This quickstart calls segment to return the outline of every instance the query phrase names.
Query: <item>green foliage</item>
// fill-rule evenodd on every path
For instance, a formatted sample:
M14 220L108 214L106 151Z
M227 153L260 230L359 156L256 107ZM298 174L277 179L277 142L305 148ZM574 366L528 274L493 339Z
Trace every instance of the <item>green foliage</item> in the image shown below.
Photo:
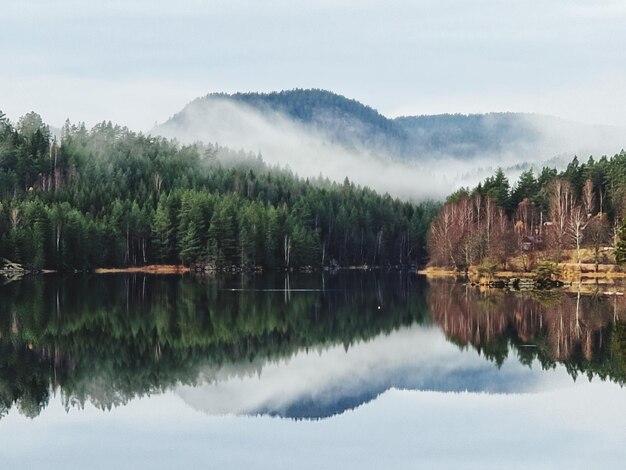
M522 200L527 199L531 200L536 198L540 188L539 181L535 178L532 169L521 174L517 183L511 192L510 197L512 208L517 208L518 205Z
M498 263L489 259L484 259L477 269L479 275L486 277L491 279L498 270Z
M395 264L419 264L424 263L426 231L434 212L432 205L414 205L353 185L334 184L325 179L303 180L286 171L268 168L259 157L210 145L178 146L175 142L135 133L106 121L87 131L84 125L65 124L60 144L51 140L49 131L38 115L31 113L14 126L5 119L0 119L0 256L33 267L69 270L157 263L212 264L223 267L238 266L261 266L270 268L330 265Z
M615 246L615 259L617 264L624 264L626 261L626 218L622 220L622 222L617 233L617 240Z
M502 168L498 168L495 175L486 179L483 184L483 194L486 196L491 198L498 206L508 210L510 209L509 186L509 182L504 173Z
M561 273L560 269L557 264L547 261L539 261L536 267L533 271L533 276L537 282L543 284L547 284L555 280L557 280Z

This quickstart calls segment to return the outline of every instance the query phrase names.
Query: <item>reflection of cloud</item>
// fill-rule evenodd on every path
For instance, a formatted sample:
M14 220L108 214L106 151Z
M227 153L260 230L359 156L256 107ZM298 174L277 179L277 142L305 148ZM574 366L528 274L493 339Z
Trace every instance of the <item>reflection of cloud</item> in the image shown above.
M515 361L507 361L500 370L472 351L462 351L448 342L437 328L415 326L399 330L389 335L381 335L368 342L356 344L347 351L340 345L321 351L300 352L287 360L274 363L259 362L226 367L219 369L204 368L200 378L210 382L195 387L179 386L176 391L190 406L211 414L248 414L265 413L296 417L321 417L335 414L369 401L390 388L449 391L528 392L554 386L556 377L560 384L570 383L569 377L562 371L557 374L527 368ZM259 371L256 375L248 371Z
M13 409L0 425L3 468L85 469L98 468L125 470L147 468L161 470L186 467L282 469L405 469L426 468L430 470L457 468L487 469L622 468L626 455L626 406L623 389L614 384L578 381L575 387L546 393L499 395L463 393L415 392L391 390L366 406L330 419L317 421L282 420L265 417L208 416L195 412L170 393L136 399L126 406L103 412L87 404L84 409L65 411L60 397L56 397L37 419L29 420Z

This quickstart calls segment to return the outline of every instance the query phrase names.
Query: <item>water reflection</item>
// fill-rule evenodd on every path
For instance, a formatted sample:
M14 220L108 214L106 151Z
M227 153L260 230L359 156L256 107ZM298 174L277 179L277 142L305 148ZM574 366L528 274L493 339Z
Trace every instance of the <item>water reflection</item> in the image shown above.
M438 282L430 286L420 277L401 273L343 272L338 274L233 276L216 278L128 276L84 276L25 279L0 287L0 416L16 405L23 415L34 417L47 405L51 392L60 391L65 407L82 406L87 402L104 409L127 403L130 399L174 389L189 405L210 413L270 414L302 418L330 416L368 401L390 388L454 391L463 390L501 392L536 390L555 376L525 366L537 361L548 369L562 362L573 377L581 373L625 383L626 331L623 321L624 298L599 298L565 295L532 296L498 292L487 294L459 285ZM518 360L504 361L513 350Z
M623 385L626 381L626 316L626 302L623 296L593 295L579 292L537 291L512 293L499 290L482 291L472 287L441 282L431 284L429 295L429 309L434 320L450 340L461 346L471 346L500 365L508 355L510 349L514 349L519 360L524 364L530 364L536 359L547 369L558 363L563 363L574 378L582 373L590 377L597 376L610 379Z
M226 364L240 364L249 373L257 371L261 363L290 356L299 350L341 344L347 350L353 343L426 319L426 293L421 280L406 276L352 273L335 276L290 275L209 278L126 276L85 276L28 279L2 287L2 303L0 307L0 413L5 414L15 403L27 416L36 416L47 403L50 389L60 389L68 407L89 401L102 408L123 404L133 397L160 392L178 383L194 384L198 382L199 368L208 365L219 368Z
M296 418L322 418L341 413L369 402L390 389L404 389L425 391L510 393L531 392L560 387L572 381L566 373L547 373L526 367L516 361L510 361L499 368L483 359L473 351L461 351L447 340L438 328L415 324L352 346L347 352L341 347L331 347L319 352L301 351L282 361L259 364L259 374L232 373L241 367L237 365L207 371L205 382L194 386L178 386L175 391L192 407L212 415L221 414L254 415L265 414Z

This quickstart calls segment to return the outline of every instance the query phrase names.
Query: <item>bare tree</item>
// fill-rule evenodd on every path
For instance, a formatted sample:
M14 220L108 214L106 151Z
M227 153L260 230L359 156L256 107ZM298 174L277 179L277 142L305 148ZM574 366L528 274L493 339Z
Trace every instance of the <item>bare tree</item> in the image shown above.
M12 229L16 229L18 225L19 225L21 220L21 216L19 208L15 207L11 210L10 217L11 223Z
M471 198L466 195L456 201L446 203L431 225L429 234L428 247L432 264L440 266L451 266L457 269L466 269L471 266L480 264L487 255L505 267L516 248L514 229L503 208L497 208L492 199L478 195Z
M432 263L441 266L451 266L457 269L466 268L480 260L481 256L480 243L482 234L478 228L480 224L475 200L466 196L455 202L446 203L431 225L429 234L428 245Z
M456 229L459 233L458 238L462 256L462 263L466 268L473 264L476 244L475 241L475 235L477 231L474 210L475 209L474 202L468 197L463 197L457 204L457 224Z
M483 232L482 227L485 224L482 224L483 210L483 196L477 191L473 197L473 200L476 213L477 235L477 255L478 259L482 259L484 256L484 249L482 241L482 234Z
M499 207L495 219L495 224L493 224L490 238L491 240L489 252L489 257L501 264L504 269L507 269L509 260L515 252L515 235L513 227L509 221L503 209Z
M534 251L541 246L542 242L540 235L540 229L539 212L535 204L524 198L518 205L515 215L515 232L518 250L520 254L524 270L529 271L534 263L535 256Z
M595 194L594 187L593 183L591 179L587 179L583 187L582 194L582 201L584 212L587 216L588 219L595 214Z
M580 249L583 239L583 235L589 220L582 206L575 206L569 215L568 224L568 233L571 239L574 243L576 247L577 257L577 261L580 267L581 262Z
M487 253L489 253L491 241L491 233L497 211L495 203L491 197L487 197L485 201L485 221L484 226L486 242L486 249Z
M605 214L599 213L589 221L586 231L586 236L592 245L594 254L595 272L598 272L598 268L600 261L600 252L603 245L610 242L611 231Z
M567 246L567 240L568 224L572 208L574 204L574 199L571 184L567 180L560 178L556 178L550 184L548 189L551 219L551 223L549 232L551 244L556 253L557 262L562 259L562 250Z
M539 223L538 218L538 213L537 208L534 203L530 202L526 197L518 205L515 215L515 225L520 235L525 236L533 236L538 235L537 227Z
M456 212L454 204L449 203L445 204L431 225L428 240L428 246L433 264L440 266L449 266L451 263L455 268L457 265L456 258L452 243L452 239L454 231L455 218Z

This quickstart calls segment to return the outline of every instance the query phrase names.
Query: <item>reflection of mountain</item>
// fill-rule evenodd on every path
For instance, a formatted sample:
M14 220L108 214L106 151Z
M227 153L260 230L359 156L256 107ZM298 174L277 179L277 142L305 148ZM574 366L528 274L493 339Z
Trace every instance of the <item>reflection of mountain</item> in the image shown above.
M264 363L259 365L260 373L256 375L233 373L233 369L208 371L209 382L199 386L180 386L176 392L192 407L210 414L232 413L237 414L265 414L297 418L319 418L334 415L367 403L391 388L453 392L523 393L551 386L543 383L544 373L523 366L517 362L509 362L499 369L471 351L461 352L446 340L439 329L422 325L413 325L355 344L347 352L340 346L331 347L322 351L301 351L278 363Z
M287 275L283 273L258 276L223 278L124 276L90 276L29 278L0 287L0 416L16 404L25 415L36 416L47 403L50 390L60 390L67 406L88 401L103 409L122 404L135 397L174 388L192 406L210 413L260 413L303 418L328 416L365 403L390 388L451 391L523 392L546 386L548 377L540 370L524 367L537 357L546 368L562 361L572 376L582 372L625 383L626 326L620 321L622 299L593 300L568 296L541 300L499 292L488 297L458 285L434 284L429 289L422 278L402 273L347 272L337 274ZM431 316L453 342L471 346L500 366L479 357L473 350L460 351L447 341L439 329L429 325L426 303L430 302ZM505 361L512 344L521 361Z

